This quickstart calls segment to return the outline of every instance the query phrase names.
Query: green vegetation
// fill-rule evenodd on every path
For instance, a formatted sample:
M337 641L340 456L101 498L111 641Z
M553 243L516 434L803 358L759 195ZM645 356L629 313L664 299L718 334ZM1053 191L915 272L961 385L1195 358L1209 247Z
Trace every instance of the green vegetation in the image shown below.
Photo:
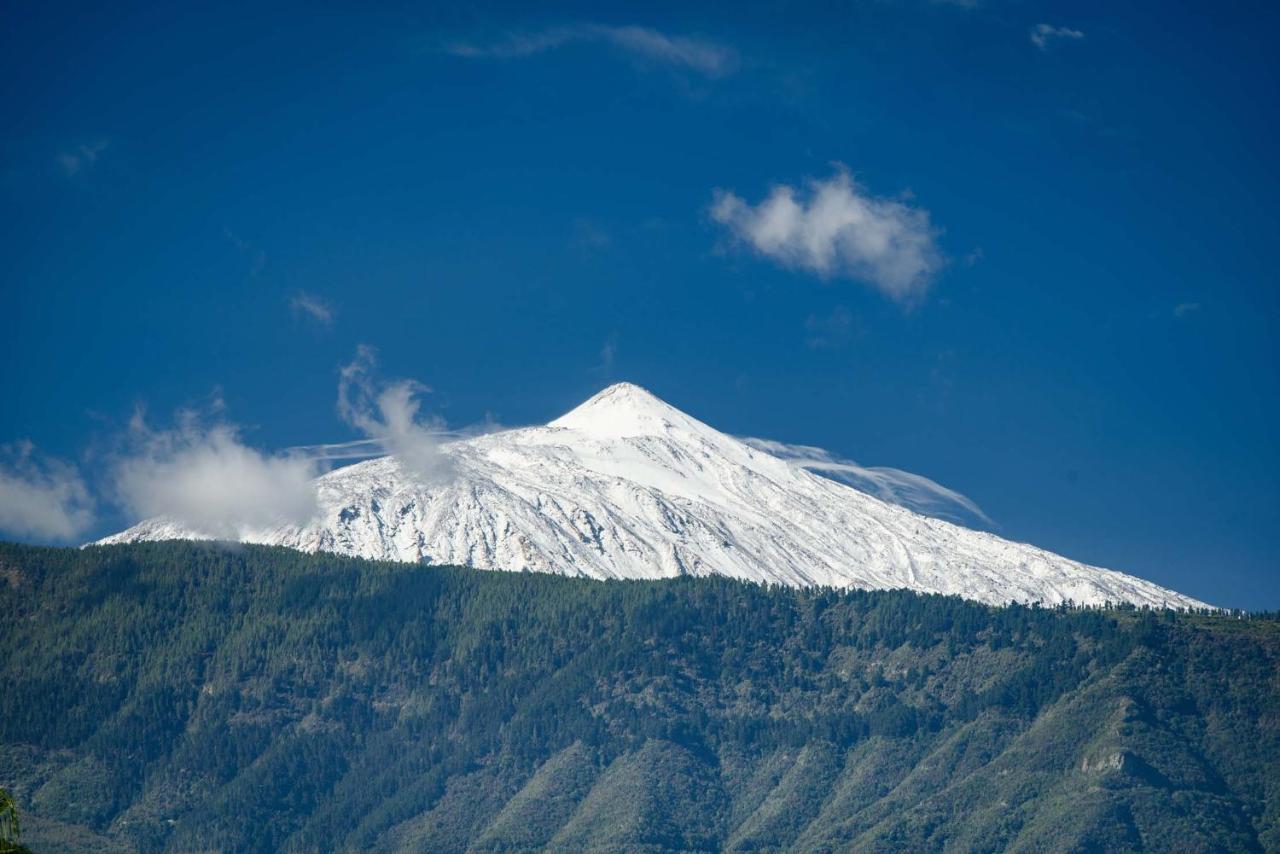
M4 789L0 787L0 854L17 854L26 850L20 844L21 826L17 808L10 794Z
M1274 617L989 607L961 600L892 592L769 589L720 579L598 583L558 577L386 564L254 547L161 543L79 550L0 545L0 777L23 813L23 841L33 850L429 850L433 851L596 850L1280 850L1280 623Z

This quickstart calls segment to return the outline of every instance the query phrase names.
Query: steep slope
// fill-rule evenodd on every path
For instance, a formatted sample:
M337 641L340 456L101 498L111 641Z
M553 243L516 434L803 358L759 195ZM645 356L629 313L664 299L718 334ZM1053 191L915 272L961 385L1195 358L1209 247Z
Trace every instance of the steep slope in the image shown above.
M1102 604L1109 601L1166 607L1200 607L1203 603L1134 577L1081 564L1040 549L923 516L815 474L714 429L629 383L613 385L547 426L516 429L444 445L451 477L439 483L422 483L407 475L392 456L337 469L317 480L320 515L308 526L239 531L241 541L379 559L456 564L485 569L548 572L604 579L718 575L791 586L825 586L912 590L958 595L990 603L1025 602ZM101 542L211 538L209 533L155 518Z
M769 588L717 578L625 583L375 562L282 549L169 542L70 550L0 545L0 781L15 796L31 850L274 851L789 850L1280 851L1280 623L1272 616L1006 607L899 592Z

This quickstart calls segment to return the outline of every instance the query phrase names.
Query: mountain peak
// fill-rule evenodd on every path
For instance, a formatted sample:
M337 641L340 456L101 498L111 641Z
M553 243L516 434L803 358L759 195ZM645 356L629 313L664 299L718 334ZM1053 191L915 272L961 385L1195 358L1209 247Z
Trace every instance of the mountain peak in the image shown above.
M667 405L660 399L648 390L636 384L626 381L621 381L608 386L585 401L583 405L598 402L623 400L644 401L659 405Z
M999 604L1011 601L1092 604L1123 602L1160 607L1205 607L1201 603L1149 582L917 514L803 469L769 452L760 451L681 412L637 385L623 382L606 388L545 427L521 428L448 443L440 450L449 460L450 480L426 486L396 467L370 460L330 472L317 481L317 517L304 525L241 533L241 540L373 558L467 565L479 568L552 572L600 578L651 578L716 574L755 582L874 589L905 588ZM211 534L157 517L102 542L204 538Z
M603 437L619 437L662 434L677 426L688 427L700 425L696 421L640 386L629 382L618 382L602 390L569 412L552 421L548 426L572 429Z

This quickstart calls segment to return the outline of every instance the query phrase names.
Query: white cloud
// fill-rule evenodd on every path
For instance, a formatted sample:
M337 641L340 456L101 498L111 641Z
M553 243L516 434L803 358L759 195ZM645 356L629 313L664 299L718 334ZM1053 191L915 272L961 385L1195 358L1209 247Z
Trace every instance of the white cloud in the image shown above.
M1181 318L1198 311L1201 309L1201 304L1197 302L1183 302L1174 306L1173 313L1176 318Z
M331 326L336 315L335 310L330 302L319 296L303 291L298 291L290 298L290 306L296 312L310 318L318 324L326 327Z
M871 196L842 167L829 179L811 182L807 194L786 185L776 186L765 200L753 206L731 191L716 189L710 213L712 219L728 228L733 236L767 257L787 267L809 271L824 278L845 277L864 281L899 302L912 302L923 295L945 261L936 241L939 231L931 223L928 211L901 200Z
M1041 23L1036 25L1031 29L1029 37L1031 42L1042 51L1047 50L1051 42L1058 40L1078 40L1083 39L1085 35L1083 31L1066 27L1056 27L1046 23Z
M54 459L38 456L33 444L27 440L0 447L0 530L12 536L53 541L67 541L75 539L93 524L95 517L94 502L80 474L73 465Z
M797 466L840 482L887 502L902 506L924 515L942 519L973 528L994 528L995 524L976 503L962 494L941 485L923 476L888 467L865 467L851 460L834 457L826 450L812 446L792 445L766 439L744 438L745 442L759 450L785 460Z
M440 418L419 419L420 395L430 392L430 388L413 380L399 380L387 383L375 383L376 352L370 347L361 344L354 360L341 369L338 394L338 411L341 417L396 458L404 471L423 483L430 484L448 480L452 474L451 460L440 451L441 438L449 434Z
M733 49L708 41L688 37L668 35L654 29L638 26L614 26L587 23L553 28L533 33L514 33L499 41L487 44L455 43L447 48L448 52L459 57L505 59L523 58L575 43L599 43L611 45L634 56L666 65L692 70L709 77L720 77L731 73L737 67L737 54Z
M109 140L102 140L77 146L72 150L59 153L55 158L64 175L69 178L73 177L96 162L109 145Z
M131 421L127 452L116 458L113 475L117 500L138 518L164 517L212 537L239 538L244 532L286 524L305 524L317 511L313 479L317 473L314 461L297 455L268 455L242 443L236 426L224 423L205 426L198 414L189 411L178 413L178 425L172 430L151 430L139 412Z

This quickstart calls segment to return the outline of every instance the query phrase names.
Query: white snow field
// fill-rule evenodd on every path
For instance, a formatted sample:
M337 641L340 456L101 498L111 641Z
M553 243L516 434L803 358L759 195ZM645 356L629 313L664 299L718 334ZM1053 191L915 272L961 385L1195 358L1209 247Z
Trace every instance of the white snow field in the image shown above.
M464 565L482 569L547 572L595 578L659 579L683 575L718 575L777 584L912 590L956 595L988 603L1129 603L1162 607L1206 607L1203 603L1133 576L1080 563L1032 546L915 513L819 475L704 424L630 383L609 387L551 423L459 440L442 446L451 476L440 483L421 483L406 475L393 457L380 457L331 471L316 480L319 513L309 524L237 531L236 540L378 559ZM99 542L110 543L173 539L213 539L211 534L156 517Z

